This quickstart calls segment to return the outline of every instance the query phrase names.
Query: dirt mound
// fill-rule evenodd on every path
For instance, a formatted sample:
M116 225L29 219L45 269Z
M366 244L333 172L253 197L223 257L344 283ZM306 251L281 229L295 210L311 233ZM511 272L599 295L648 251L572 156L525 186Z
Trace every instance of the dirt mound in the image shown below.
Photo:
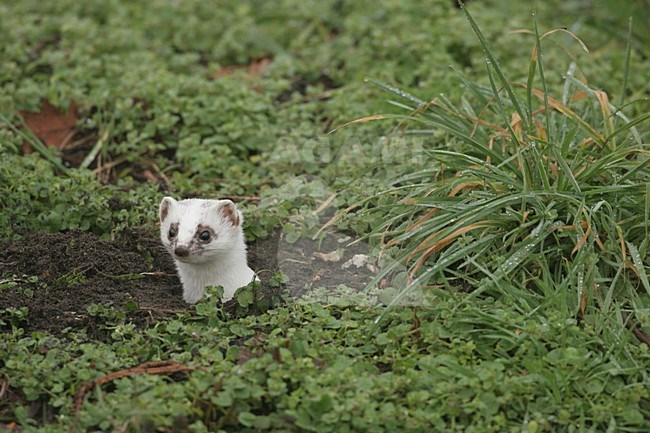
M28 307L27 320L19 325L29 331L44 330L57 334L68 328L93 328L93 317L89 316L87 309L92 304L110 304L127 312L129 319L143 325L179 312L193 310L182 299L182 287L171 258L154 235L143 230L127 231L114 241L105 241L90 233L75 230L62 233L37 233L18 240L9 240L0 244L0 309ZM298 298L314 287L336 288L340 283L361 290L373 275L365 268L342 269L342 264L355 254L364 252L366 248L356 246L346 248L342 257L332 261L331 256L344 245L340 234L329 234L321 241L302 239L292 245L283 241L279 230L267 238L249 243L249 263L265 283L280 269L291 279L286 287L291 297ZM265 284L263 291L276 290Z
M182 290L171 259L155 239L138 232L131 232L112 242L101 240L92 234L79 231L71 231L64 233L38 233L19 240L6 241L0 247L0 273L6 282L18 282L14 287L5 287L0 294L0 307L28 307L29 311L26 328L56 332L68 327L84 326L88 324L87 307L92 304L105 304L110 301L115 307L122 307L129 301L134 301L140 311L148 311L151 316L158 312L164 313L170 310L182 310L188 307L181 299Z

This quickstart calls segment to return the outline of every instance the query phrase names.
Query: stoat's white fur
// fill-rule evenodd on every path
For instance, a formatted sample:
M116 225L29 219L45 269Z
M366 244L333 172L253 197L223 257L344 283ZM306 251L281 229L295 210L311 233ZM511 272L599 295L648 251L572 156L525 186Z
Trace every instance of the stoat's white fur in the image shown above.
M242 228L243 217L231 200L214 200L190 199L178 201L166 196L160 204L159 214L161 223L161 239L164 246L174 259L183 288L183 299L189 303L197 303L204 295L206 286L222 286L224 290L223 301L231 299L237 289L248 284L257 278L254 272L247 264L246 246Z

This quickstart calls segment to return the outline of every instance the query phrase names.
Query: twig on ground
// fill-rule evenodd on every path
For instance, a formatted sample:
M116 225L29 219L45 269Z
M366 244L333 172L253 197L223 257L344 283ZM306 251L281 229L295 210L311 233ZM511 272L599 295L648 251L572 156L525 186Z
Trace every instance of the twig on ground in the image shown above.
M0 285L2 284L11 283L24 282L28 282L27 278L13 277L12 278L8 278L6 279L0 280Z
M636 322L624 312L620 312L626 327L631 330L633 334L640 342L644 343L650 347L650 337L641 330Z
M189 310L181 309L169 309L165 308L145 307L139 307L138 310L143 311L162 313L176 314L177 313L186 313L190 312Z
M75 412L79 411L81 407L85 393L96 387L120 378L140 374L169 374L179 372L191 372L202 368L183 365L171 360L157 361L143 363L138 366L114 372L94 380L86 381L76 392L74 398L74 404Z
M154 272L143 272L139 273L139 275L146 276L163 277L174 276L174 274L167 273L167 272L160 271L156 271Z
M123 280L138 279L142 277L152 277L161 278L174 276L174 274L167 273L163 271L145 272L129 274L114 275L103 272L98 269L94 266L94 270L100 274L106 277L119 280Z
M9 377L5 374L3 372L3 375L8 379L4 380L0 380L0 400L2 400L9 386Z

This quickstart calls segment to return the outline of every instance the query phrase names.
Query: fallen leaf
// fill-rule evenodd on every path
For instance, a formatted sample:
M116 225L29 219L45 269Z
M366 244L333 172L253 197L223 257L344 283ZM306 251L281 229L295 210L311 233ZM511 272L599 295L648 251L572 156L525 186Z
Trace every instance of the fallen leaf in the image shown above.
M262 57L253 60L248 66L247 71L249 75L262 75L265 70L270 63L270 57Z
M366 267L371 273L376 274L379 272L379 268L373 264L369 263L366 266Z
M316 258L325 262L335 262L333 263L340 261L342 257L338 251L333 251L329 253L326 253L314 252L313 255Z
M40 112L20 111L26 125L46 146L56 148L58 151L64 149L76 132L75 125L78 119L77 110L77 106L75 102L71 102L67 113L61 111L55 107L47 100L43 98ZM31 147L28 143L24 143L23 147L24 153L31 153Z
M239 71L245 71L248 76L261 76L270 63L272 58L268 57L261 57L253 59L249 65L243 66L228 66L222 67L212 76L215 78L220 78L226 76L232 75Z
M342 265L342 269L346 269L352 266L355 266L356 268L360 268L367 265L368 263L368 255L362 254L355 254L352 258Z
M314 282L320 281L326 272L326 270L325 269L321 269L312 277L311 281Z
M158 178L150 171L152 170L145 169L142 173L142 174L147 180L151 182L156 183L158 182Z

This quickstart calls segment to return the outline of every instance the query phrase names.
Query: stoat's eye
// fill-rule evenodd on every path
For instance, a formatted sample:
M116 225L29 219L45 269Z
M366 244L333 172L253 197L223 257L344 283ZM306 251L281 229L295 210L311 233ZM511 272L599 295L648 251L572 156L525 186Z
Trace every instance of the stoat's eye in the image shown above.
M209 241L211 237L211 236L210 232L206 230L207 231L202 231L199 235L199 239L203 241Z
M169 230L168 234L169 238L174 238L176 236L177 232L177 230L173 227L172 226Z

